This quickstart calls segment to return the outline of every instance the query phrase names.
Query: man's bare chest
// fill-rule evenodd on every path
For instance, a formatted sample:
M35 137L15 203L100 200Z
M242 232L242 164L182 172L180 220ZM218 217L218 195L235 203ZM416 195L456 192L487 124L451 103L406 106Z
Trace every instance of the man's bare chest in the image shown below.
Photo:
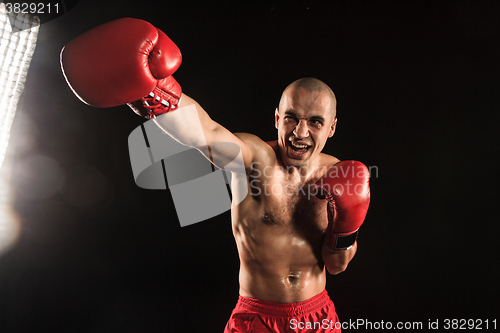
M258 201L259 210L259 214L262 214L262 222L271 226L279 226L284 229L293 232L297 232L311 234L322 233L326 228L327 224L326 205L326 201L317 198L314 183L314 179L307 181L297 175L291 175L285 174L278 169L271 171L267 174L262 173L249 178L250 186L250 194L253 200Z

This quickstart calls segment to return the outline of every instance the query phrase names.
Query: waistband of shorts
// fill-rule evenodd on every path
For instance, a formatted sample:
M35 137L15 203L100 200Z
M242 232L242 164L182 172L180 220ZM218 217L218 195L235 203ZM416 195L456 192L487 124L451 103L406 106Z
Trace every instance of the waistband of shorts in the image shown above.
M293 303L280 303L267 301L239 296L237 306L248 310L271 316L284 317L289 317L302 315L319 310L328 304L334 305L325 289L320 293L305 301Z

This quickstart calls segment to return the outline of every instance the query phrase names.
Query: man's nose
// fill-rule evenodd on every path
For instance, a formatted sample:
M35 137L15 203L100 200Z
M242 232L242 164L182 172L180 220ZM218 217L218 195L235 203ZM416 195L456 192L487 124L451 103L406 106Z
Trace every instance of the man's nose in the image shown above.
M298 139L304 138L308 136L309 131L306 120L302 119L300 119L293 132L293 133Z

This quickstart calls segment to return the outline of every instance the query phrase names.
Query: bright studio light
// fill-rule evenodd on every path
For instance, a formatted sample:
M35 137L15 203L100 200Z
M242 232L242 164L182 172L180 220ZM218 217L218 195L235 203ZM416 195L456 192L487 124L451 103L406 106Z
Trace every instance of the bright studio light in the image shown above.
M0 3L0 165L1 171L0 178L0 254L12 244L18 233L18 225L10 212L9 195L9 185L10 171L3 167L12 125L16 111L19 98L23 90L29 66L35 49L40 21L38 17L12 12L8 14L4 3Z
M5 154L9 139L11 126L15 115L19 98L24 88L24 84L36 43L40 21L37 16L20 15L8 17L4 3L0 3L0 31L1 35L0 46L0 136L0 168L5 158ZM12 13L9 15L16 15Z

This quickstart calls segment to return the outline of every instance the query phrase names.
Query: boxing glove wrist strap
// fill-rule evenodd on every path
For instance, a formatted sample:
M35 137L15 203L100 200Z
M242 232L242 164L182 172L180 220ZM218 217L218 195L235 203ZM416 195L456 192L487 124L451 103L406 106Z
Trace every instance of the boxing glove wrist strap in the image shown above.
M353 246L357 239L358 231L357 229L355 232L347 233L336 233L330 232L325 240L327 246L330 251L335 252L339 252L349 250Z

